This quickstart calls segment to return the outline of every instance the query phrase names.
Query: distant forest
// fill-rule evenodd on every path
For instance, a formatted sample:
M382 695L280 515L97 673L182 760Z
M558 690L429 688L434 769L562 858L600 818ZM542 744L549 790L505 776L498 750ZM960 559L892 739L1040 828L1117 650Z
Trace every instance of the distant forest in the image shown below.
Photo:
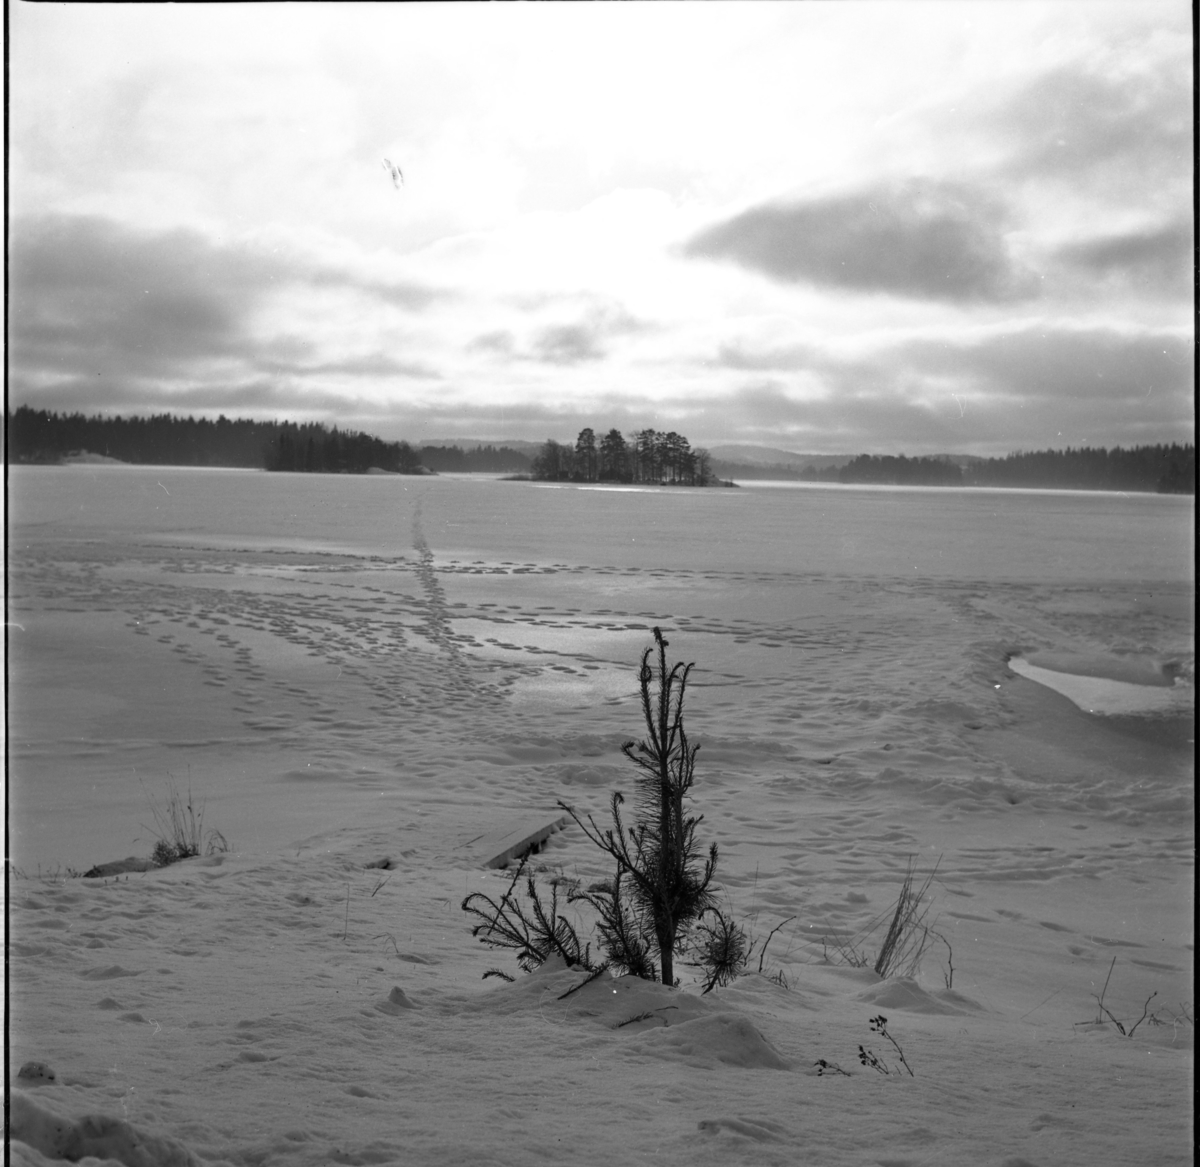
M238 467L357 474L373 469L399 473L450 472L525 473L544 480L635 482L698 485L713 483L719 475L849 483L1085 489L1194 494L1196 489L1195 445L1088 448L1011 454L1004 458L859 456L838 467L754 467L716 461L681 435L646 429L625 437L613 428L598 439L590 427L581 432L574 446L547 441L533 458L508 446L483 446L465 451L456 446L425 446L416 451L406 442L386 442L370 435L320 424L175 417L167 414L126 418L59 414L22 406L5 416L8 461L19 463L55 463L81 450L135 464Z
M860 455L841 466L743 466L723 461L714 461L717 472L737 477L851 484L992 487L1100 490L1194 494L1196 490L1196 457L1193 445L1174 444L1111 449L1089 448L1011 454L1003 458L874 456Z
M964 479L961 468L949 460L930 457L880 456L861 455L837 471L837 482L851 484L874 484L944 486L963 485Z
M388 443L367 434L327 427L318 423L262 422L246 420L180 418L168 414L126 418L59 414L22 406L6 418L8 458L11 462L56 463L74 453L84 451L135 464L238 467L297 471L361 473L374 469L403 473L421 473L421 460L406 442Z
M1003 487L1039 487L1057 489L1090 489L1188 494L1196 494L1196 446L1173 444L1109 449L1095 448L1010 454L1006 457L969 465L964 471L964 482L968 485Z
M422 473L422 466L418 454L404 441L389 443L365 433L329 429L318 423L299 424L278 423L276 440L264 451L262 464L269 471L299 471L323 473L364 473L373 469L404 474Z
M529 455L505 446L486 445L466 450L456 446L427 446L420 447L419 455L422 465L436 473L457 473L471 472L509 474L529 473L532 459Z

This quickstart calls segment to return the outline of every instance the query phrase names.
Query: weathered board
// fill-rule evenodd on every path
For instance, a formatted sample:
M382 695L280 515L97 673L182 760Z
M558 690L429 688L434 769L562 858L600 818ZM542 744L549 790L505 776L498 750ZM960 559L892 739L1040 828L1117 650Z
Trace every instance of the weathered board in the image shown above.
M502 868L526 854L538 851L548 838L570 822L569 817L559 812L539 812L531 811L518 816L505 818L486 831L464 842L461 846L484 866L490 868Z

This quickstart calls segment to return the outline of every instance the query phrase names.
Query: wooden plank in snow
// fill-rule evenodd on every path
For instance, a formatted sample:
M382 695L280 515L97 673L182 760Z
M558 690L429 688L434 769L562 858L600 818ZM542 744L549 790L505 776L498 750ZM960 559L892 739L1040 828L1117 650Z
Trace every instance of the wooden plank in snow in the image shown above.
M531 811L520 816L506 819L479 835L464 842L463 846L487 868L502 868L526 854L539 850L548 838L569 823L569 817L560 813Z

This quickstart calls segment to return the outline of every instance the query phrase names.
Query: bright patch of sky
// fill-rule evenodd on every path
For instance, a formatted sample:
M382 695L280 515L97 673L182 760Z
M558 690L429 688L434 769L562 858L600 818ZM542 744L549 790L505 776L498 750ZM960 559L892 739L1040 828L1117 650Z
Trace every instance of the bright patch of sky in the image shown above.
M1186 3L944 3L528 5L14 5L10 6L10 403L73 411L313 418L394 438L572 439L581 427L678 429L695 443L754 442L807 452L968 453L1193 440L1191 16Z

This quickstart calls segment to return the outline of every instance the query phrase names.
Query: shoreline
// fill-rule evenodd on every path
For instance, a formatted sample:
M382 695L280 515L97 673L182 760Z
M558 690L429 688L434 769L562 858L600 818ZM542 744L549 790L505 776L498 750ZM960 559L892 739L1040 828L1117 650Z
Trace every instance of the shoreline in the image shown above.
M745 488L792 489L822 492L955 494L1093 497L1171 499L1186 500L1195 508L1195 492L1160 492L1150 488L1138 490L1042 486L926 485L815 482L796 479L739 478L735 475L699 489ZM616 488L628 485L642 489L679 484L612 484L542 481L521 474L487 471L388 471L375 468L353 473L292 471L267 471L263 466L208 465L161 463L136 463L89 453L86 457L68 456L56 461L12 461L9 468L61 468L67 466L108 466L151 471L183 470L187 471L230 470L269 474L275 477L376 477L474 479L482 481L512 481L555 486L606 486Z

